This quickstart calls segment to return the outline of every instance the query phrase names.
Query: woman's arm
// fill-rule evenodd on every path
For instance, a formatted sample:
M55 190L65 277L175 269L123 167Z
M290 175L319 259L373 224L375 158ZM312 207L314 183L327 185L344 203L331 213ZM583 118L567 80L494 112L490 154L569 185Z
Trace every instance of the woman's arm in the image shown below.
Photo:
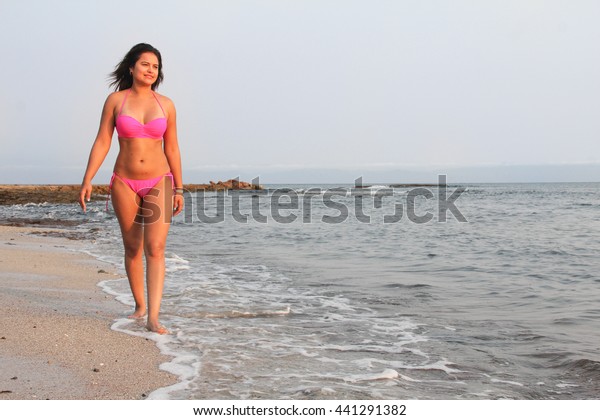
M80 192L79 203L85 213L86 210L86 201L90 200L92 189L92 180L100 168L110 149L114 127L115 92L106 99L102 112L99 130L89 156L88 163L82 183Z
M167 129L164 135L164 150L173 178L176 188L183 188L181 158L177 135L176 114L175 106L171 100L167 100L167 108L168 114L167 125ZM174 215L179 214L183 209L183 196L180 194L176 194L174 198Z

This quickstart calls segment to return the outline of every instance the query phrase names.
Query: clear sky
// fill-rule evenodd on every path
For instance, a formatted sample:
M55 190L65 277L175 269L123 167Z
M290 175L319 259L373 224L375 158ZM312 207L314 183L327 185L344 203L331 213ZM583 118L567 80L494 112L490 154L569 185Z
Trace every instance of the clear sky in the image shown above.
M369 182L435 181L442 171L449 174L449 181L600 181L600 2L596 0L438 0L210 0L143 0L0 0L0 48L2 84L0 99L0 183L80 183L98 126L101 108L108 93L107 76L133 44L146 41L161 50L166 78L159 91L173 99L178 109L179 135L185 182L203 182L240 176L244 181L260 175L261 183L352 182L362 174ZM107 183L119 147L115 136L110 153L94 183Z

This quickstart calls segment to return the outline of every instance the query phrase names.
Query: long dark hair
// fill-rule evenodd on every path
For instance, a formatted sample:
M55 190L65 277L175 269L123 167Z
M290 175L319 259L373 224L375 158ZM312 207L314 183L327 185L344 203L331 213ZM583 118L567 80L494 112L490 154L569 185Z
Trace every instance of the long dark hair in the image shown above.
M114 71L109 76L110 83L109 86L114 87L116 91L124 90L132 87L133 83L133 78L129 70L134 66L142 54L148 52L155 54L158 59L158 75L157 79L151 86L152 90L156 90L156 89L164 79L164 75L162 71L162 58L160 53L157 49L150 45L145 43L139 43L131 48L131 49L124 57L120 63L116 66Z

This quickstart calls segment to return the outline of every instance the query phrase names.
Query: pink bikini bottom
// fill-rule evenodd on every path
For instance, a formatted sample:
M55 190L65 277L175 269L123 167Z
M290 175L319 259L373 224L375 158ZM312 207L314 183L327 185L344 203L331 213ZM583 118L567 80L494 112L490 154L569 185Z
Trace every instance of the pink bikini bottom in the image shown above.
M109 194L107 198L106 208L108 212L108 201L110 197L110 192L115 179L116 178L120 179L123 182L142 199L165 177L171 177L172 188L174 188L174 182L173 175L170 171L164 175L149 179L136 180L125 178L115 173L112 175L109 186Z

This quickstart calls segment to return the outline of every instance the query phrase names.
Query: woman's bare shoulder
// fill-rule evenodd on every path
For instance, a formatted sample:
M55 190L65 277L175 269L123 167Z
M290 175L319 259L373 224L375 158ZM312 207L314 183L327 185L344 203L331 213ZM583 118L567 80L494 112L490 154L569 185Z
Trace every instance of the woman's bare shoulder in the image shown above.
M162 105L168 109L171 110L175 109L175 106L173 101L168 97L159 93L155 92L155 93L159 99Z
M168 103L172 104L173 102L170 98L165 95L161 94L157 92L155 92L155 93L159 98L162 102L167 103Z
M118 101L123 99L127 93L128 91L128 89L124 90L122 90L113 92L108 95L107 97L107 101L109 100L113 100Z
M113 92L108 95L105 101L105 106L112 108L116 107L121 102L124 97L125 93L125 91L115 91L117 92Z

